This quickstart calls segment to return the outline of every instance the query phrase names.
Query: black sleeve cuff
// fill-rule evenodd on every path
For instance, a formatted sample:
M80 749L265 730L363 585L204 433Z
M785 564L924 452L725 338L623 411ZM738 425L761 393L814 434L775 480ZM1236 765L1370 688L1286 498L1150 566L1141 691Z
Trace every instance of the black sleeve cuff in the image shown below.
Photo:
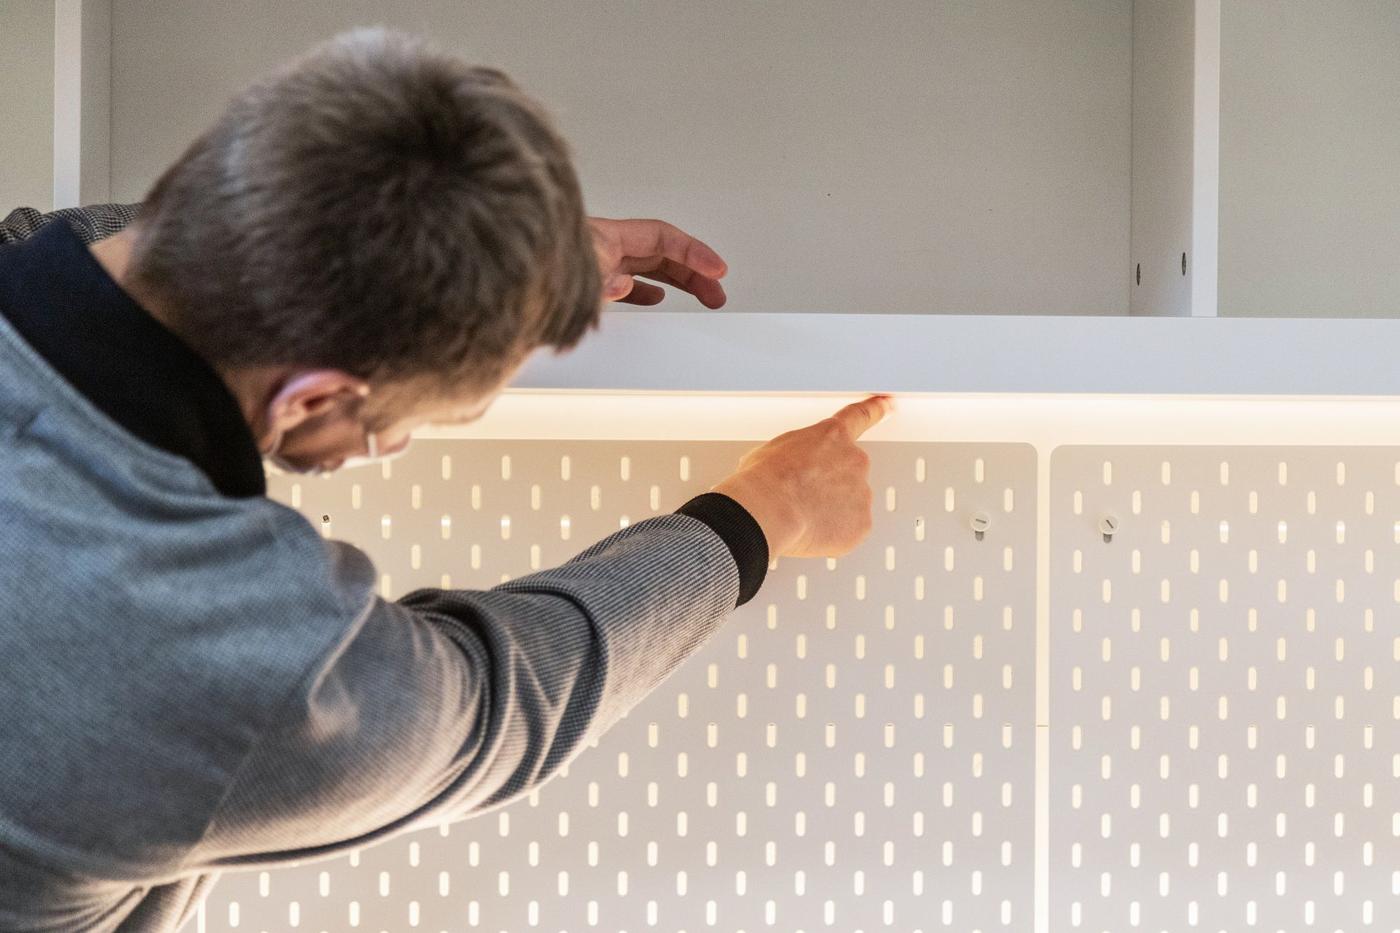
M693 498L675 511L705 523L720 536L730 550L739 572L740 584L737 606L745 604L757 593L766 576L769 560L768 543L760 525L745 508L732 498L723 494L711 492Z

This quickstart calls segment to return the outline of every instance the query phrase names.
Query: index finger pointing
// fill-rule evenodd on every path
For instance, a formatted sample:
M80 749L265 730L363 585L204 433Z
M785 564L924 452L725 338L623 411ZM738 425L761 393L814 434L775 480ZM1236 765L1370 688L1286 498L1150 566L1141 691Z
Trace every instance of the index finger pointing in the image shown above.
M839 410L833 417L836 422L844 427L853 440L857 439L867 431L881 421L893 408L892 398L884 395L876 395L859 402L853 403Z

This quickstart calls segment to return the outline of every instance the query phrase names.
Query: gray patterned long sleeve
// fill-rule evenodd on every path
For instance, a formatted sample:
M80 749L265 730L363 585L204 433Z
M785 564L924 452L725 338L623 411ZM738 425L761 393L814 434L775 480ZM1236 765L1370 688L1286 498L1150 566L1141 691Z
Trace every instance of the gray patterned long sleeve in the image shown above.
M730 548L703 522L681 514L643 521L608 537L561 567L523 577L487 591L419 590L394 603L371 597L353 637L311 669L243 765L186 866L205 868L297 858L357 845L418 825L459 818L507 803L548 781L591 740L601 735L705 642L734 607L741 583ZM372 587L375 575L363 553L332 542L333 562L350 588Z

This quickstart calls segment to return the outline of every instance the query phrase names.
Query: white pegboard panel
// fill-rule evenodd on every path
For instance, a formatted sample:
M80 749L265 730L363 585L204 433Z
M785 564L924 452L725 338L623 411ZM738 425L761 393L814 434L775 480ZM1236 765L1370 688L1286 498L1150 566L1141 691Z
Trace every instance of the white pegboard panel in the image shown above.
M1055 449L1051 468L1050 929L1055 931L1194 930L1397 930L1400 926L1400 511L1400 449L1394 447L1072 446ZM1115 517L1117 528L1106 543L1100 521Z
M760 592L694 657L553 783L501 812L398 838L348 855L270 872L229 872L217 884L199 919L203 930L433 930L1029 930L1033 903L1036 466L1034 447L1009 443L869 443L876 500L873 535L859 551L839 560L781 561ZM365 548L380 568L386 594L396 598L419 586L483 587L561 562L620 526L671 510L727 473L751 443L703 442L420 440L397 462L316 479L272 477L272 495L295 506L330 534ZM969 524L979 510L992 520L980 541Z

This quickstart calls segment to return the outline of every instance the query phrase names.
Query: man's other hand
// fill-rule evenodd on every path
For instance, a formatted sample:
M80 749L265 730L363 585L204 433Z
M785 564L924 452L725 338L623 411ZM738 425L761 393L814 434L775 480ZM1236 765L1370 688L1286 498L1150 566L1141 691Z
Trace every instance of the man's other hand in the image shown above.
M717 253L704 243L672 225L659 220L639 219L616 220L590 217L603 285L603 300L653 306L665 298L664 289L641 278L673 286L694 295L707 308L716 309L724 305L727 297L719 280L727 273L727 265Z

